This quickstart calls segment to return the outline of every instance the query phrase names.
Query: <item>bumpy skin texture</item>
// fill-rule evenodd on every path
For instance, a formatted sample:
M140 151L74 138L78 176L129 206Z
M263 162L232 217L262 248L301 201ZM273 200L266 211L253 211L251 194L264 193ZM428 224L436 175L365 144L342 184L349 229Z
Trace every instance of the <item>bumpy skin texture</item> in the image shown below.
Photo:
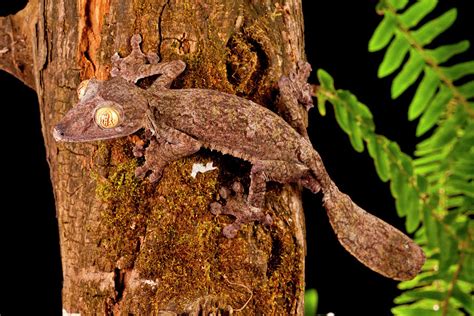
M135 35L131 39L132 53L123 59L114 54L113 61L112 78L105 81L92 80L81 86L80 102L69 111L53 132L57 141L80 142L115 138L132 134L144 127L147 140L139 143L134 151L136 156L145 156L146 162L136 170L136 176L144 176L149 173L150 182L158 181L165 166L172 161L192 154L205 147L249 161L252 165L250 177L251 181L247 198L244 197L241 185L237 183L233 186L234 195L228 190L221 190L221 196L227 203L212 203L210 207L213 214L229 214L236 217L236 221L224 229L224 235L229 238L234 237L242 223L258 220L271 225L271 218L262 212L267 182L298 183L315 193L321 190L324 195L323 201L333 228L341 244L363 264L385 276L399 280L411 279L420 271L425 259L423 252L411 239L395 228L363 210L337 188L329 176L320 157L309 141L302 125L293 124L298 131L273 112L249 100L215 90L197 89L169 90L170 83L186 68L184 62L178 60L159 64L155 55L143 55L140 49L141 36ZM280 94L279 101L288 105L290 119L298 120L298 106L311 107L311 90L306 81L311 69L309 64L300 62L294 72L279 81ZM104 107L113 109L120 117L118 125L106 128L100 127L96 122L96 111ZM135 85L141 78L160 75L146 91Z

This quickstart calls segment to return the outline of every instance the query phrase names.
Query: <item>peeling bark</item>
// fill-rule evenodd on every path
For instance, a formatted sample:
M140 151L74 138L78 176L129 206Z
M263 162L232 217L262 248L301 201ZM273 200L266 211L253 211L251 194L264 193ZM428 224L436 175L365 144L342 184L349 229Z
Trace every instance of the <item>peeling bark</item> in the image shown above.
M244 96L283 113L275 99L278 79L304 57L303 26L300 1L239 1L217 0L196 1L30 0L26 8L15 15L0 18L0 66L37 91L41 109L43 131L54 190L60 228L61 250L64 277L63 304L66 311L84 314L134 314L183 313L240 312L244 314L303 314L304 274L304 220L298 187L272 185L265 204L275 223L270 229L258 224L246 225L235 239L225 239L220 232L231 220L224 216L214 217L207 206L217 198L219 188L238 180L248 185L249 166L240 160L206 151L171 164L165 171L162 179L157 186L135 178L133 172L138 162L131 153L134 137L92 144L55 144L50 129L76 101L75 89L82 80L92 77L104 79L109 75L111 55L117 51L123 56L129 54L129 37L138 32L144 37L143 50L156 52L162 60L183 59L188 65L186 72L175 83L175 87L211 88ZM190 178L192 163L213 161L218 169Z

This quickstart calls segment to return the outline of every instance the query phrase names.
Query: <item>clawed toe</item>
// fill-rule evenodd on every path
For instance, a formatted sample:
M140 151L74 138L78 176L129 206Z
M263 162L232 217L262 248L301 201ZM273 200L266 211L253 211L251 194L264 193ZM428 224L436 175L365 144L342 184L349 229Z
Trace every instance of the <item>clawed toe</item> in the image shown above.
M261 209L249 205L245 195L243 187L240 182L235 182L232 186L232 191L224 187L219 190L219 194L222 199L225 200L225 204L218 202L214 202L210 204L210 210L213 215L230 215L236 218L233 223L223 228L223 235L227 238L234 238L240 229L242 224L258 221L268 226L272 224L272 219L270 215L264 213Z

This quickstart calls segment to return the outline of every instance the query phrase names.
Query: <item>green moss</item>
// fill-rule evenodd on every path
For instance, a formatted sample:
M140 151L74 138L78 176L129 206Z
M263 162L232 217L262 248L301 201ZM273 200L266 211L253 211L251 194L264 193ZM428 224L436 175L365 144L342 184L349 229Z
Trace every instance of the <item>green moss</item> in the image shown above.
M137 161L133 159L118 164L110 169L108 177L98 182L96 189L96 196L105 202L113 202L117 200L124 202L128 202L137 198L142 193L141 181L135 177L135 170L137 167Z
M136 250L139 246L140 238L144 233L148 209L143 197L148 187L142 181L134 176L137 165L136 159L130 157L130 144L125 140L118 140L107 147L100 149L104 144L99 145L98 152L109 155L109 164L106 176L101 177L95 172L92 177L96 180L96 197L103 202L104 206L100 214L100 222L98 228L98 241L101 261L104 269L109 270L118 265L122 268L132 267L136 257Z
M200 292L204 293L211 287L213 279L211 275L214 258L216 240L220 237L220 229L216 229L215 218L209 211L209 204L215 199L217 192L217 186L218 170L198 174L195 179L190 176L192 165L197 162L205 163L210 160L198 156L194 156L174 162L167 167L156 189L157 197L154 201L148 222L146 240L135 266L139 271L141 277L148 279L157 280L159 284L164 284L168 286L159 288L155 296L165 303L175 297L182 297L186 293L194 295ZM191 284L189 280L196 280ZM184 302L177 302L177 304L184 304ZM198 283L200 288L195 288Z

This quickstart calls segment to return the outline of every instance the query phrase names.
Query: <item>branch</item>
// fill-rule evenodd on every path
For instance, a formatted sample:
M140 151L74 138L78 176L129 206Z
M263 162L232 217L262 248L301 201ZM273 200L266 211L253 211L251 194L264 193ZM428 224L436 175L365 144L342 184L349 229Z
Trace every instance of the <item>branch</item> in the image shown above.
M4 70L22 81L26 85L35 90L35 73L33 48L36 31L35 32L38 13L38 4L36 0L30 0L27 6L16 14L4 17L0 17L0 69Z

